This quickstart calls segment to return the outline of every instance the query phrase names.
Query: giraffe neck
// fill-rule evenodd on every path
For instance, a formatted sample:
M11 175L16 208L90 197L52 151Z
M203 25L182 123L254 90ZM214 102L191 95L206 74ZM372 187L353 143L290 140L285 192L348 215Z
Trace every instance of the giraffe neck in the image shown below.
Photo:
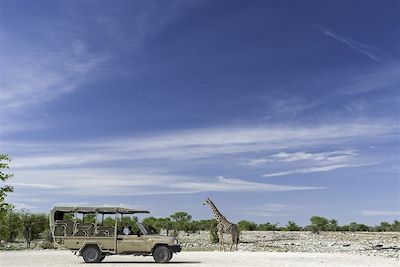
M210 201L210 206L214 214L215 218L218 222L222 222L227 221L225 217L221 214L212 201Z

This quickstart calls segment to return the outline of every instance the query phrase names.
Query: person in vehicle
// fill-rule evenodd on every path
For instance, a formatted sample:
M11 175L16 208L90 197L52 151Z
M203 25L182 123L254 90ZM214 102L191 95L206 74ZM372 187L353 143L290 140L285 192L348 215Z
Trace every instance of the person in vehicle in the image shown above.
M123 234L125 235L129 235L133 232L132 231L131 225L124 225Z

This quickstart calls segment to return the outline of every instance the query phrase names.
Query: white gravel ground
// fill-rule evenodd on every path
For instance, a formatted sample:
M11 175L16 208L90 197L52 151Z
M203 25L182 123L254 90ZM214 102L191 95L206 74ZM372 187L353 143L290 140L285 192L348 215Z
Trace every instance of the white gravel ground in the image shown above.
M389 258L354 255L318 253L280 252L240 252L183 252L173 256L171 263L165 265L167 266L191 267L196 266L226 266L233 267L238 266L242 267L247 266L276 266L281 267L288 266L292 267L299 266L378 266L382 267L389 266L400 266L399 260ZM14 251L0 252L0 266L70 266L116 266L120 267L127 266L155 266L159 267L163 265L154 263L152 257L116 256L107 257L103 263L86 265L83 261L81 257L78 258L68 251L40 250L32 250L28 251Z

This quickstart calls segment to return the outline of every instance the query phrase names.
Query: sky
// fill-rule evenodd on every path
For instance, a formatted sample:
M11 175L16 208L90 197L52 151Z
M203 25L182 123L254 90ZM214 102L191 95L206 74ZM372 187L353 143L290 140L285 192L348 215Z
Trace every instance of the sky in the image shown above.
M284 226L290 219L307 226L312 215L338 219L340 225L355 221L372 225L400 218L400 140L399 136L400 82L400 2L395 0L305 1L284 0L248 1L176 1L104 1L56 1L0 0L0 153L10 155L13 159L10 165L14 177L7 182L16 189L7 199L17 207L39 212L48 210L55 205L110 205L137 207L150 210L153 216L167 216L177 211L186 211L196 219L211 219L213 213L201 203L209 196L230 221L249 220L258 223L279 223Z

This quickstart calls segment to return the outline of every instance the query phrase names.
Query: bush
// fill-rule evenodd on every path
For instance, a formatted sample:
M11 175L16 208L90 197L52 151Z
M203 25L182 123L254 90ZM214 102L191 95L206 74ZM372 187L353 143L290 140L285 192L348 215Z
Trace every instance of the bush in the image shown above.
M18 237L23 235L23 226L20 214L16 211L12 209L8 209L1 219L0 224L0 240L4 240L8 242L14 242L17 238Z
M216 219L212 220L210 227L210 235L209 233L211 243L219 243L219 239L217 226L218 224L216 220L214 220Z
M182 231L189 232L189 225L192 220L192 216L186 212L180 211L181 212L177 212L171 215L170 216L173 222L174 230L179 231L177 232Z
M264 224L262 224L258 225L257 230L260 231L274 231L278 230L277 225L279 224L277 223L274 224L268 223Z
M241 231L253 231L257 229L257 225L256 223L244 220L240 220L242 221L239 221L237 225L240 232Z
M289 221L285 229L285 230L290 231L301 231L302 229L302 227L298 225L293 221Z
M314 216L310 218L311 224L310 230L314 233L318 233L321 231L322 231L326 230L329 223L328 219L327 219L324 217L316 216Z
M51 242L53 241L52 235L50 229L48 229L44 230L41 234L40 232L40 239Z
M44 232L45 230L49 229L48 218L46 214L42 213L31 213L27 211L19 211L19 215L21 219L23 230L23 235L27 245L27 248L30 248L30 244L32 240L38 239L40 238L40 234Z
M371 230L370 227L364 224L359 224L355 222L353 222L349 224L349 231L355 232L356 231L369 231Z
M53 242L46 240L44 241L43 241L39 243L39 247L43 249L54 249L56 248Z

